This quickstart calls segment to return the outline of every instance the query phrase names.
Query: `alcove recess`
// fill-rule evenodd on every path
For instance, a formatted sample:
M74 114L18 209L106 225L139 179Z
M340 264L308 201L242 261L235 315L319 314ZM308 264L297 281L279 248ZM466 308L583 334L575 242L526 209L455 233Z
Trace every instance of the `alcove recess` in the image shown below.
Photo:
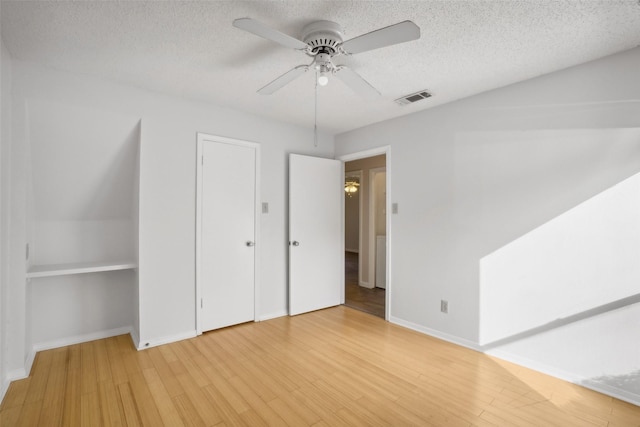
M139 147L141 123L139 119L101 110L41 100L28 100L28 137L30 149L29 216L28 230L29 242L27 279L30 286L27 303L30 304L32 339L36 348L52 347L54 342L82 341L82 337L108 335L112 332L132 328L136 319L137 281Z

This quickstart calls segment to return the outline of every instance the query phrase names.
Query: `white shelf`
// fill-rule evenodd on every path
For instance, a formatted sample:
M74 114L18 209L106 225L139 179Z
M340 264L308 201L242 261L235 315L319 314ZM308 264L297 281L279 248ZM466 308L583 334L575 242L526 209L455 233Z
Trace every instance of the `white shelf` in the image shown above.
M31 266L27 272L26 277L30 278L49 277L54 276L78 274L109 271L132 269L137 268L137 263L130 261L123 261L121 262L93 262L75 263L61 264L39 265Z

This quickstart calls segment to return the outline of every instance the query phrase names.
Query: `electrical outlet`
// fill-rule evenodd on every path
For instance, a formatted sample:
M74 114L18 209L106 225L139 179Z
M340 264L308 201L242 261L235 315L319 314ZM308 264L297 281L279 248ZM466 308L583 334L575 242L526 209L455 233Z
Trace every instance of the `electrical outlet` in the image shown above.
M441 300L441 304L440 308L441 312L447 314L448 312L448 301L444 300Z

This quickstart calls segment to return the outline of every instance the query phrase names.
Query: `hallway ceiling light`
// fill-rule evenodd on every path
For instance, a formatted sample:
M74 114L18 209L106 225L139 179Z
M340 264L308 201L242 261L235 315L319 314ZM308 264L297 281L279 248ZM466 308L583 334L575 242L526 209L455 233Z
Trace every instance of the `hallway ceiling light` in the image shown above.
M356 181L348 181L346 182L345 183L345 191L348 196L351 197L358 191L358 188L360 184Z

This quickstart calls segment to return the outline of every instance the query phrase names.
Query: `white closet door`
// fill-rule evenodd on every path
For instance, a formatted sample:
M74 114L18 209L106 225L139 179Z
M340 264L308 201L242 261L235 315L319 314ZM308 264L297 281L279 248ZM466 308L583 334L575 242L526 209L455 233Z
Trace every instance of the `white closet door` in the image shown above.
M344 185L342 181L342 161L291 154L289 166L289 240L290 278L289 287L289 315L293 315L342 304L344 292L344 236L342 228L342 203L344 196Z
M199 306L200 332L219 328L254 320L255 294L255 228L256 184L256 148L249 146L222 142L202 141L200 149L202 154L201 162L200 187L201 208L200 221L199 287L201 300Z

